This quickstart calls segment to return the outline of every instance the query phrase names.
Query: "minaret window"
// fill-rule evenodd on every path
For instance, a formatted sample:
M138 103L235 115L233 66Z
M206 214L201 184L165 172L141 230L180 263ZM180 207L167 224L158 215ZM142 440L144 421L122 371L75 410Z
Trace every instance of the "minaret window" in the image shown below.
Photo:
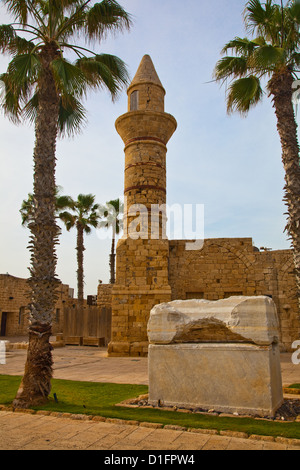
M138 110L138 106L139 92L137 91L133 91L130 96L130 110L133 111Z

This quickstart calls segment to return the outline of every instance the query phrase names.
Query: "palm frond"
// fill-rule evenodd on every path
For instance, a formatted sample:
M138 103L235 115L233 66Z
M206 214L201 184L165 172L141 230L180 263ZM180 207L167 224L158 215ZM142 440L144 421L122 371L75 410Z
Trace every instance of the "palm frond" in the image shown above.
M0 48L1 52L5 52L10 49L9 48L10 43L15 39L16 35L14 28L10 25L0 25Z
M71 137L79 132L86 122L86 110L79 100L72 95L65 95L67 94L61 96L59 106L58 127L59 137L64 137L66 136ZM35 92L32 97L20 111L20 115L31 123L34 123L37 115L39 99L38 98L38 92Z
M73 227L78 224L82 227L85 233L91 233L91 227L97 228L100 216L98 211L99 205L95 203L95 196L91 194L83 195L85 194L79 194L76 201L66 195L66 202L71 210L72 212L65 211L61 212L59 216L61 220L65 223L67 230L69 230Z
M91 228L88 224L88 223L87 219L81 219L81 224L85 233L88 234L92 233L91 232Z
M261 87L260 81L257 77L253 75L245 78L238 79L231 84L228 91L227 102L227 109L228 113L233 113L231 112L237 111L243 115L247 114L249 110L261 101L263 95L263 91Z
M29 12L28 7L28 0L4 0L4 2L7 7L8 11L12 14L14 18L24 24L27 23L28 15Z
M107 33L128 30L130 29L132 22L131 16L114 0L104 0L101 2L96 4L87 12L86 19L86 33L90 39L96 39L100 40L106 37Z
M113 100L115 99L124 86L128 84L129 80L129 76L124 62L116 56L108 54L100 54L90 58L85 57L77 60L76 65L81 69L85 76L87 84L91 89L106 88L110 93Z
M263 45L255 49L249 61L250 66L259 70L264 70L267 72L273 71L279 65L284 63L285 56L285 52L283 48L275 47L270 44L266 44L268 45Z
M254 50L257 44L253 41L249 40L248 38L244 38L236 37L225 45L222 50L221 53L227 53L229 49L230 50L233 50L236 54L244 56L247 56L251 54Z
M91 234L91 227L97 228L99 223L99 216L97 212L93 211L91 210L88 214L87 212L87 217L81 217L79 220L80 223L84 229L85 233L89 234L90 232Z
M112 206L118 215L124 211L124 205L120 199L119 198L117 199L108 201L107 204L108 206Z
M22 203L21 207L19 211L21 215L22 224L23 226L27 226L30 221L31 221L33 216L34 198L32 193L29 193L27 199L22 201Z
M62 195L64 196L57 195L56 198L56 209L59 211L63 210L61 209L72 208L73 206L73 201L71 197L70 196Z
M89 217L89 223L92 227L97 228L99 225L99 216L98 212L92 212Z
M23 106L27 104L31 99L33 90L39 74L40 68L40 61L38 55L30 53L15 56L9 64L7 73L2 74L0 77L1 85L3 90L2 95L2 106L6 115L15 123L19 123L22 113Z
M251 40L251 43L255 44L257 46L263 46L267 44L265 38L261 36L258 36L258 37Z
M248 69L248 62L246 58L242 57L236 57L226 56L217 62L214 73L214 75L217 81L225 80L231 77L243 77L247 73Z
M11 82L10 77L8 73L0 74L1 103L1 106L5 115L15 124L19 124L20 121L21 109L19 97L20 97L20 91L16 85Z
M7 51L14 56L18 54L28 54L32 52L36 47L33 41L25 40L27 39L17 36L8 44L7 49Z
M33 221L34 213L34 195L30 192L27 199L22 201L21 207L19 211L21 215L22 223L23 226L27 226ZM61 186L56 186L55 195L55 202L56 216L60 217L60 213L63 213L63 210L67 208L72 208L72 199L68 196L60 195L62 188ZM65 210L63 217L67 218L71 221L71 214L65 216L66 212Z
M13 58L8 67L8 72L12 81L17 85L17 84L21 85L27 82L34 82L37 80L39 73L41 69L41 63L38 54L31 53L17 55Z
M85 91L86 87L86 82L85 77L80 68L73 64L67 60L61 57L56 59L52 61L51 65L56 81L58 89L64 94L75 94L81 97Z
M296 68L300 67L300 52L294 52L291 56L291 63L295 66L292 68Z
M299 25L300 25L300 2L298 1L294 1L287 10L287 14L288 16L291 20Z
M123 85L127 85L129 81L129 76L126 64L121 59L114 55L108 54L99 54L95 56L96 62L103 65L107 67L117 83Z
M59 127L59 134L61 137L66 136L70 137L74 135L79 132L86 122L86 111L84 107L81 102L71 95L63 95L60 100L59 119L58 123Z
M28 100L22 110L22 116L31 123L34 123L37 115L38 103L38 93L35 93L30 100Z
M83 194L79 194L76 203L77 207L80 208L81 212L84 213L91 211L95 203L95 196L91 194L86 194L88 195Z
M83 3L86 3L82 1L84 0L51 0L51 4L53 9L57 10L61 9L64 12L79 6Z
M245 10L245 21L246 27L252 34L257 32L261 35L265 37L272 37L273 32L272 30L273 26L273 22L274 16L276 9L278 10L278 6L273 3L273 0L267 0L264 4L259 0L251 0L247 2Z
M59 218L63 221L66 227L67 231L69 231L75 226L76 222L76 216L75 216L71 213L67 211L66 211L59 213Z
M74 135L86 121L86 116L84 107L80 101L89 90L96 90L100 88L108 89L114 101L123 87L129 83L129 78L126 66L122 60L117 57L107 54L101 54L97 55L81 46L74 46L69 43L69 37L80 31L86 33L89 27L92 35L96 38L110 31L119 31L130 26L130 15L114 0L104 0L91 6L92 2L88 0L5 0L7 10L16 18L17 24L0 26L0 50L8 52L13 56L6 73L1 76L2 100L4 112L17 124L22 116L34 123L37 116L39 77L44 65L41 53L48 51L57 52L56 59L51 61L51 70L55 79L58 96L60 100L60 112L58 120L59 132L61 136L68 135ZM76 63L72 63L63 57L63 52L66 47L73 49L81 59ZM17 34L18 30L32 33L30 41ZM87 53L93 57L84 57Z
M119 234L123 226L123 220L121 216L124 211L124 205L120 199L116 199L107 202L106 205L100 207L100 213L105 219L99 222L99 227L102 228L108 229L112 226L114 234Z
M74 34L75 32L79 32L85 28L86 20L86 13L87 9L88 1L79 0L74 2L70 1L66 3L68 3L67 10L69 7L70 11L69 16L66 16L64 10L61 15L57 15L54 20L55 26L55 31L54 35L56 40L63 41ZM59 13L59 9L57 13Z

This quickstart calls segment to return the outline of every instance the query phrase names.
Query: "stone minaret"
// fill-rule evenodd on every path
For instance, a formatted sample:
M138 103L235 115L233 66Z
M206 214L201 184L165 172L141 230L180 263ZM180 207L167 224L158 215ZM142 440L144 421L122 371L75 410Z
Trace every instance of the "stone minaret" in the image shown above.
M112 337L108 351L110 356L146 356L148 347L147 336L147 325L151 308L157 304L171 300L171 291L168 281L169 242L166 237L165 227L166 181L166 163L167 143L177 128L176 118L164 112L164 102L165 92L150 57L145 55L131 84L128 89L128 112L117 119L116 128L125 145L125 167L124 192L125 202L124 225L124 237L119 241L117 249L116 282L113 288L112 303Z

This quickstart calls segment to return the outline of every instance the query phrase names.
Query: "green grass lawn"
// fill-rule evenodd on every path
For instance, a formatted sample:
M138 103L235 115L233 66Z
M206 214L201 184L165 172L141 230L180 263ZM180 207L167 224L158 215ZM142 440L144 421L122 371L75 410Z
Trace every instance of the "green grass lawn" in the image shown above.
M293 384L288 387L290 388L299 389L300 391L300 384L298 383L294 384Z
M128 385L104 383L99 383L75 381L52 379L52 389L49 402L38 409L62 412L98 415L105 416L103 413L113 408L115 404L130 398L137 397L148 392L148 387L141 385ZM12 376L0 375L0 404L11 404L15 396L21 380L21 376ZM56 394L57 402L53 399Z
M52 384L52 390L49 402L38 409L79 414L87 414L126 420L135 420L141 422L149 422L181 426L191 428L238 431L252 434L287 437L300 439L300 423L290 422L277 422L247 418L214 416L153 409L119 407L115 405L127 399L136 397L149 391L147 386L140 385L82 382L53 379ZM15 396L22 377L16 376L0 375L0 404L10 405ZM57 402L53 399L56 393Z

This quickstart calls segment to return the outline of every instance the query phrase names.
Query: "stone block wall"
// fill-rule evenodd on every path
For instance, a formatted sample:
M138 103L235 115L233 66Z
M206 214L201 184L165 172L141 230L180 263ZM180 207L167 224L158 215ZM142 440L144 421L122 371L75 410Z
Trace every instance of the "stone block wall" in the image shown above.
M111 356L129 355L134 356L146 356L148 349L147 326L151 309L156 304L171 301L171 290L168 283L168 240L136 240L126 239L119 242L117 250L117 278L112 293L112 336L108 351Z
M222 239L211 239L205 240L203 249L198 251L189 251L185 249L186 241L180 240L170 240L169 281L172 291L172 300L178 299L183 300L195 298L201 298L209 300L217 300L237 295L249 296L266 295L272 297L276 305L280 322L281 340L281 350L290 352L292 343L300 338L300 325L298 304L296 294L296 283L293 271L293 258L291 250L261 251L254 247L251 238Z
M100 284L98 285L97 298L97 306L101 308L111 308L112 298L112 292L113 284Z
M28 331L29 304L30 300L29 295L29 288L26 279L18 278L7 274L5 275L1 274L0 277L0 318L1 332L2 336L20 336L27 335ZM58 289L58 298L53 315L53 325L52 332L54 335L63 331L64 323L64 317L63 312L64 306L70 301L69 292L69 286L67 285L61 284Z
M147 354L147 324L150 312L154 305L173 300L199 299L216 300L238 295L249 296L265 295L271 297L276 305L279 319L281 340L280 351L291 351L291 344L300 338L300 325L298 303L296 295L296 283L294 273L292 250L259 251L254 245L251 238L222 238L205 240L203 249L198 251L189 251L185 249L187 241L181 240L162 241L134 240L121 240L118 247L117 268L117 285L100 285L98 292L98 305L112 305L114 314L112 318L112 336L111 355L121 356L123 355L142 356Z

